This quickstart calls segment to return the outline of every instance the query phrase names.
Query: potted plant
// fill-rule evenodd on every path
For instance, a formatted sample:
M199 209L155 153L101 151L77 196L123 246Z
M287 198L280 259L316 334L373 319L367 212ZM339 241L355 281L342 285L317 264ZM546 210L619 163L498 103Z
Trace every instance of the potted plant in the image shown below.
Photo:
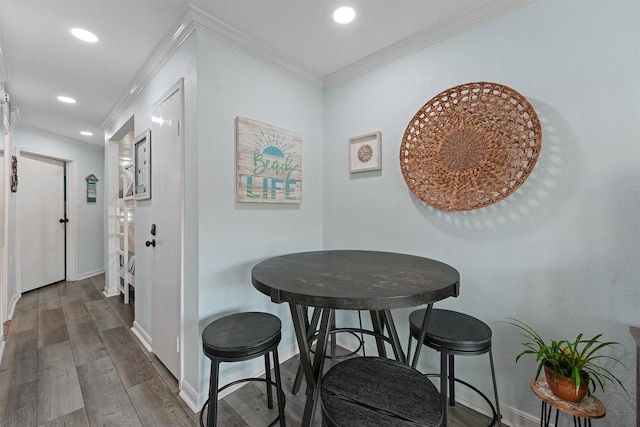
M602 334L597 335L590 339L584 339L582 333L572 340L545 340L531 327L518 319L510 318L507 323L520 329L522 335L530 341L522 343L526 347L516 358L516 364L523 355L535 355L538 364L535 379L539 376L543 368L551 391L559 397L567 401L578 402L587 395L596 391L598 384L604 392L604 383L608 381L614 384L618 384L628 394L627 390L616 376L599 362L609 360L626 367L621 361L612 356L600 353L604 349L619 345L619 343L610 341L600 341Z

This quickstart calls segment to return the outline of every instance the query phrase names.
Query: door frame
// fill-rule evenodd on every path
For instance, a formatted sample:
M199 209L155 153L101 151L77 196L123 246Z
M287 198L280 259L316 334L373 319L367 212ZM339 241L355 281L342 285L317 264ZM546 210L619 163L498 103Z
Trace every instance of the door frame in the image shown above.
M177 93L180 95L182 107L178 124L181 156L178 162L181 180L179 203L180 217L180 246L178 250L179 258L179 287L178 318L179 322L178 331L179 335L177 345L179 350L178 371L177 377L179 388L182 392L183 387L182 385L184 374L185 352L184 337L185 335L184 326L184 291L185 281L184 274L185 270L184 261L184 235L185 207L185 189L186 185L185 174L185 128L184 124L185 120L185 97L184 78L181 78L161 95L149 108L150 114L153 114L157 108ZM152 306L150 314L152 325L155 325L154 311ZM152 288L150 297L152 302L154 298L153 293L155 290ZM153 130L151 138L153 142Z
M65 162L66 199L65 210L69 221L66 225L66 251L65 280L70 281L77 280L77 248L76 244L77 238L77 163L75 160L62 157L55 154L29 149L22 149L16 146L18 154L18 160L24 154L37 156ZM16 215L16 237L15 246L12 250L16 258L16 277L17 285L16 290L18 294L22 294L20 247L20 217ZM18 165L18 176L19 174L19 163Z

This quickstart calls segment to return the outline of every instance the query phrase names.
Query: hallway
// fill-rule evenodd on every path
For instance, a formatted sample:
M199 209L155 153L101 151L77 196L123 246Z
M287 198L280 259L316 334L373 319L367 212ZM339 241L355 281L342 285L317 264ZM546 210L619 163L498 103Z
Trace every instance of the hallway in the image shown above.
M133 305L122 305L122 296L105 298L102 293L104 285L104 274L76 282L60 282L24 294L18 303L11 321L0 374L0 388L1 422L3 426L81 425L195 425L196 415L177 398L178 384L154 355L142 348L129 330L133 319Z

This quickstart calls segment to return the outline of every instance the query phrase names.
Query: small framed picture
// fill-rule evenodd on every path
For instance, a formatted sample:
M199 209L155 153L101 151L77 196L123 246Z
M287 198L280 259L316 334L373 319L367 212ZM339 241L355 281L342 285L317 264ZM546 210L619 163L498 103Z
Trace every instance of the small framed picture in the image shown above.
M381 132L374 132L369 134L363 135L349 139L350 161L350 172L352 173L376 170L381 169Z
M150 129L148 129L134 139L134 198L137 200L151 199L151 134Z

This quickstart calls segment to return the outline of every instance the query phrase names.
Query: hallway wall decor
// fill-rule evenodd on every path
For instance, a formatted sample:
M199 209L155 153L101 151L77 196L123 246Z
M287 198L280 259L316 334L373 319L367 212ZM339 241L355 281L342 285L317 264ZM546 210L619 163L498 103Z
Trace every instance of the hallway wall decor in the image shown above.
M11 191L15 193L16 191L17 193L18 181L17 168L18 164L17 157L15 156L11 157L12 161L12 165L11 184Z
M87 202L91 203L95 203L97 198L97 186L98 178L93 174L89 174L85 179L87 182Z
M134 198L137 200L151 199L151 131L148 129L137 137L134 142Z

